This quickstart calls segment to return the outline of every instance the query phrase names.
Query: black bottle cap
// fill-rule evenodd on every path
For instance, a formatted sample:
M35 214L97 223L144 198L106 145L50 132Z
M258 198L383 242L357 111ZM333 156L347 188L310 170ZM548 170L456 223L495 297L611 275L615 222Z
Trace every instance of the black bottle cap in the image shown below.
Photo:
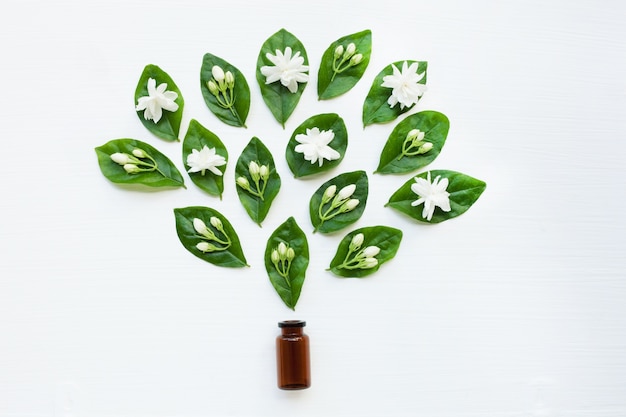
M285 320L287 321L282 321L278 323L278 327L280 328L289 327L304 327L306 326L306 322L302 320Z

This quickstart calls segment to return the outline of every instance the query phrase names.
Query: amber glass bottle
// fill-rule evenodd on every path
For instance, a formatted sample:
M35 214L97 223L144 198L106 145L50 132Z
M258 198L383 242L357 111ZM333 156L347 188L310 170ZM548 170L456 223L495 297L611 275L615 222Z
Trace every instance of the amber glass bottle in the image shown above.
M302 331L307 322L299 320L287 320L278 323L278 327L282 329L282 334L276 338L277 364L278 388L286 390L296 390L309 388L311 384L310 367L309 337Z

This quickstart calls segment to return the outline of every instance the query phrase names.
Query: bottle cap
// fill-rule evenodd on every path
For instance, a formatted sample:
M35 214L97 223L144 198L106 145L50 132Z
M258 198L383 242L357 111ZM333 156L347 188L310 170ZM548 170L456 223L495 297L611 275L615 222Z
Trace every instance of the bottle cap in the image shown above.
M278 323L278 327L280 328L289 327L304 327L306 326L306 322L302 320L285 320L287 321L282 321Z

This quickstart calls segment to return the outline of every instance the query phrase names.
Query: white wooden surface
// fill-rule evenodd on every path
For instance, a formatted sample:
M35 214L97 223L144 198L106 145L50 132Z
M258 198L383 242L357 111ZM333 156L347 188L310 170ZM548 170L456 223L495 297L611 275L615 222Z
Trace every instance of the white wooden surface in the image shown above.
M626 415L626 307L624 215L626 104L626 8L621 1L426 2L418 1L158 1L132 0L46 2L5 0L0 25L2 131L0 177L0 417L229 416L622 417ZM372 173L392 125L360 127L360 107L374 76L388 63L404 59L429 60L428 91L417 108L444 111L452 122L445 150L430 167L460 171L487 181L487 190L474 207L457 219L427 228L382 206L406 178L370 175L371 191L365 215L354 227L384 223L406 232L398 256L368 280L341 280L324 271L342 235L312 235L307 213L308 196L328 177L359 168ZM133 111L133 93L142 68L153 62L175 78L186 100L183 129L193 117L223 138L231 155L223 201L203 194L187 179L188 190L138 191L110 184L100 173L93 148L115 138L129 137L147 141L169 155L182 170L180 144L161 141L142 127ZM262 102L253 72L262 41L283 26L303 40L312 63L312 80L283 131ZM333 111L345 118L351 137L347 154L339 169L318 180L293 180L282 155L293 128L310 115ZM206 204L226 214L238 230L252 268L226 271L206 264L186 252L176 237L172 208ZM261 255L270 232L292 214L308 234L312 254L307 279L295 313L284 307L267 280ZM263 228L253 225L239 204L233 184L234 159L252 136L259 136L274 153L284 185ZM254 93L247 131L222 125L206 108L197 85L201 59L207 51L224 58L243 70ZM347 96L320 103L315 94L317 68L323 50L335 38L367 28L374 32L373 57L363 80ZM282 392L275 388L274 347L277 320L305 318L312 343L313 387L305 392Z

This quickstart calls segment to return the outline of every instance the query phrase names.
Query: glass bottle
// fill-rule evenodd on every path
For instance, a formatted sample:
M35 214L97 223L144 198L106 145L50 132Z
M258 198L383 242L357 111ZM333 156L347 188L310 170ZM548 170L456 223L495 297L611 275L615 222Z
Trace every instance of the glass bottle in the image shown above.
M279 322L278 326L283 333L276 338L277 365L278 387L284 390L296 390L309 388L311 384L310 367L309 337L302 331L307 322L299 320L288 320Z

